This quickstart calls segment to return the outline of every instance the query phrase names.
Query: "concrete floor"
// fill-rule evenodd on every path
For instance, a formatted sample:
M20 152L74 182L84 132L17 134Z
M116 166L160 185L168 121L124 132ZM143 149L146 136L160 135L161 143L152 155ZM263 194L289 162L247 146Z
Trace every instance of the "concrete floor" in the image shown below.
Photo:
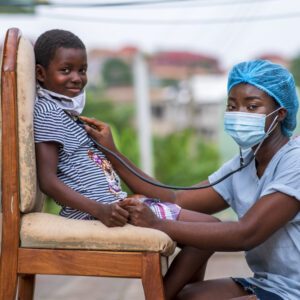
M35 300L113 300L141 300L145 299L140 279L121 279L90 277L66 276L58 276L38 275L36 279ZM251 276L251 272L246 263L242 252L236 253L216 253L211 259L207 267L206 279L227 277L234 276L240 277Z

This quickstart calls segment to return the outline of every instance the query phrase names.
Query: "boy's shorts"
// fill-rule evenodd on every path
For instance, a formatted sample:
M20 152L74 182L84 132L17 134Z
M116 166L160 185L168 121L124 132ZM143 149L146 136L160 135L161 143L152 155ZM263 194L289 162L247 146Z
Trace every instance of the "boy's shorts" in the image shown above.
M159 199L155 198L139 198L140 201L145 203L154 213L158 218L163 219L173 220L177 220L181 209L181 207L175 204L166 202L161 202Z
M234 281L241 285L242 285L245 290L250 292L256 296L258 300L284 300L281 297L271 292L265 290L261 288L254 285L253 285L243 278L232 278Z

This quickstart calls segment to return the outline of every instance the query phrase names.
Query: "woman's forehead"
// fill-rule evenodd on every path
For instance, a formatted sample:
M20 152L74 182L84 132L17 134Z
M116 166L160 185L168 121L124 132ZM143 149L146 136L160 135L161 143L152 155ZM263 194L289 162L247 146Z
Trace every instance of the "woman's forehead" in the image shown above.
M235 85L231 88L231 89L229 93L229 97L233 97L234 98L239 97L246 98L251 97L256 97L264 99L267 98L273 98L261 89L258 88L251 84L247 83L240 83Z

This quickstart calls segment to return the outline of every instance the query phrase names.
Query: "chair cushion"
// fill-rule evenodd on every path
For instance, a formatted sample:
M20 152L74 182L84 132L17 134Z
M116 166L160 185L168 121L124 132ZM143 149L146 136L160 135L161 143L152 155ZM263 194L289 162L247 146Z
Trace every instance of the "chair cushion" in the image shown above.
M21 247L26 248L45 248L68 249L82 249L99 250L122 251L151 251L158 252L167 256L173 253L176 245L167 234L161 231L153 229L138 227L128 224L123 227L115 227L109 228L99 221L81 220L69 219L56 215L44 213L29 213L21 217L21 230L20 235L21 243Z
M35 62L33 46L29 41L21 36L19 41L17 57L17 96L18 118L19 159L20 181L20 208L21 212L40 211L43 204L41 198L41 194L38 188L36 171L35 150L33 124L33 112L35 100L36 83L35 78Z

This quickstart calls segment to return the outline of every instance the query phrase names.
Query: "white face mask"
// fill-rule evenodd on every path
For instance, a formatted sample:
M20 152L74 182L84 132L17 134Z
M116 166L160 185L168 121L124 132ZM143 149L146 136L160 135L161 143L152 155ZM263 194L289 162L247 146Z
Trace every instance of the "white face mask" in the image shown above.
M84 90L77 96L72 98L67 96L50 91L45 89L38 85L37 90L37 95L36 100L37 102L39 98L43 98L54 102L61 108L68 113L73 116L77 116L81 114L84 108L86 95Z
M224 119L224 124L225 130L237 143L242 149L246 149L258 144L267 137L270 133L275 127L273 126L277 120L278 116L275 117L267 132L265 132L265 122L266 118L272 115L280 109L280 107L266 116L265 114L250 113L242 112L225 112Z

